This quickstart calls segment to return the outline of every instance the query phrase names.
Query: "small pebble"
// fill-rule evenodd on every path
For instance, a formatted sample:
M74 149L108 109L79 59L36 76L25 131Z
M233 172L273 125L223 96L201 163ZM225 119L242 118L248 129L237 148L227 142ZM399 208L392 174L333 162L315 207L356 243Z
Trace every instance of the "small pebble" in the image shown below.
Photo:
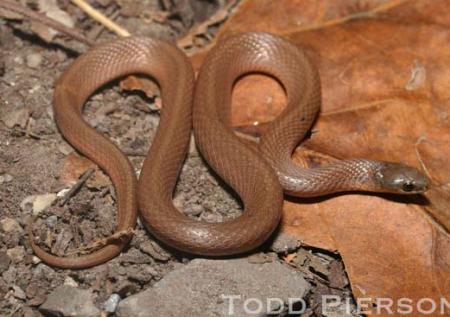
M188 215L197 216L201 214L204 210L204 208L200 205L192 205L194 206L189 206L185 208L184 213Z
M54 289L47 297L46 301L41 305L39 309L44 315L57 316L89 317L98 317L100 314L100 310L94 305L93 301L94 297L91 291L80 289L65 285L63 285Z
M72 147L68 144L64 142L64 143L59 144L58 147L59 152L60 152L65 155L68 155L74 151Z
M78 283L72 278L73 277L67 276L64 281L63 285L71 286L74 287L78 287Z
M52 205L52 203L57 199L56 194L46 194L42 195L37 195L33 203L33 214L36 215L47 208Z
M215 214L211 212L205 212L201 214L201 219L207 222L214 223L218 223L223 221L223 216L219 214Z
M41 263L42 262L40 258L36 256L33 256L32 259L32 263L36 265L37 264Z
M22 56L17 56L14 58L14 62L19 65L22 65L24 61Z
M272 250L278 253L286 253L292 251L296 249L300 246L300 241L295 237L291 235L285 233L281 233L276 237L271 246Z
M7 253L3 252L0 251L0 273L2 273L8 269L11 262L11 260Z
M177 195L176 196L173 200L173 204L178 210L182 210L183 206L183 202L185 199L185 197L183 193L181 193Z
M6 113L1 119L5 125L9 128L13 128L17 126L21 127L22 129L26 128L30 116L30 112L28 108L17 108L19 109Z
M52 279L53 273L55 273L55 270L49 266L42 263L40 263L35 267L34 272L34 276L38 276L44 278L44 277Z
M41 54L39 53L33 53L26 56L26 63L28 67L33 68L37 68L41 65L43 58Z
M22 246L18 246L7 250L7 254L13 263L18 263L22 262L24 258L26 253L24 247Z
M32 212L33 210L33 215L37 215L44 210L52 205L52 203L56 200L57 196L56 194L52 194L33 195L29 196L22 200L20 204L20 208L24 211L29 211L31 207Z
M5 183L11 182L13 179L13 177L12 176L8 174L3 174L5 175L0 175L0 184Z
M19 299L24 300L26 299L26 295L24 291L18 286L17 285L13 285L12 287L14 291L14 292L13 296Z
M19 273L18 274L18 270L17 266L11 265L7 268L9 269L2 273L2 277L3 281L7 284L13 285L16 281Z
M52 215L48 217L44 220L44 221L47 227L48 226L49 228L53 228L56 224L58 220L58 217L56 215Z
M22 232L23 230L19 223L14 219L10 218L2 218L4 219L0 220L0 227L5 233L18 232Z
M109 313L114 313L116 310L121 298L118 294L114 293L113 293L105 302L103 306L104 310Z

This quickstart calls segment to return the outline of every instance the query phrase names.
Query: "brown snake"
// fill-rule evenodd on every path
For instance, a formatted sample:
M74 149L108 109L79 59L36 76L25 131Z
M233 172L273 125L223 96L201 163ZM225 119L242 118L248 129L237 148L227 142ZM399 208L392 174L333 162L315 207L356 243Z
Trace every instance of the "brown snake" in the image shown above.
M318 73L300 49L282 38L265 33L243 33L221 42L210 51L201 69L194 89L194 72L185 54L173 45L163 41L145 38L128 38L97 46L81 56L68 68L57 82L54 95L54 108L57 125L64 136L75 148L99 165L111 178L117 192L118 218L117 233L135 227L137 215L137 200L143 223L157 238L171 246L194 254L216 256L236 254L254 249L269 237L279 223L283 198L282 186L290 194L302 197L354 190L401 193L420 193L427 189L427 180L417 169L400 164L361 159L343 160L328 166L311 169L301 168L291 162L291 154L310 128L320 108L321 93ZM129 161L116 146L86 124L82 117L82 110L86 101L98 88L114 79L138 72L156 79L161 89L164 104L157 133L142 169L136 195L136 177ZM178 175L187 151L193 123L196 144L207 162L239 195L245 207L241 217L221 223L206 223L191 219L179 212L173 205L172 198ZM285 110L272 122L255 147L249 146L236 137L230 125L230 108L233 84L243 75L254 72L263 73L277 78L284 88L289 101ZM47 264L65 268L83 268L103 263L119 254L130 238L105 246L92 254L75 257L59 257L46 252L31 241L34 252Z

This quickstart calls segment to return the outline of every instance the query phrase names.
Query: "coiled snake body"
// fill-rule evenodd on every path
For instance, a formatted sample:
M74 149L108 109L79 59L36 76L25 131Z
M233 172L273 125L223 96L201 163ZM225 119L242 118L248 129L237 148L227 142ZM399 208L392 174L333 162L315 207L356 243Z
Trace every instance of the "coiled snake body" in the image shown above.
M378 192L419 193L426 189L428 180L415 169L401 164L367 160L344 160L328 166L312 169L301 168L291 162L291 154L310 127L320 108L321 95L319 75L300 49L282 38L265 33L245 33L231 37L215 46L208 55L199 73L194 92L194 73L187 57L176 47L163 41L145 38L126 38L95 47L80 57L68 68L57 82L54 95L55 118L61 132L73 146L100 166L111 178L117 192L118 217L117 232L135 227L138 204L143 223L160 240L178 249L196 254L215 256L235 254L251 250L266 240L279 223L284 191L301 197L322 195L335 192L354 190L366 190ZM161 89L163 104L159 127L141 172L138 187L134 171L128 160L117 147L85 123L82 117L82 108L88 97L101 86L116 78L135 73L145 74L156 79ZM206 161L239 195L244 205L244 211L240 217L223 223L207 223L193 220L180 213L173 205L172 198L178 175L188 147L192 124L197 144ZM236 137L230 125L230 107L233 84L242 74L258 72L273 76L284 86L288 99L288 105L261 137L258 147L249 147ZM78 257L59 257L48 253L31 241L34 252L48 264L65 268L84 268L102 263L118 255L127 242L122 240L92 253Z

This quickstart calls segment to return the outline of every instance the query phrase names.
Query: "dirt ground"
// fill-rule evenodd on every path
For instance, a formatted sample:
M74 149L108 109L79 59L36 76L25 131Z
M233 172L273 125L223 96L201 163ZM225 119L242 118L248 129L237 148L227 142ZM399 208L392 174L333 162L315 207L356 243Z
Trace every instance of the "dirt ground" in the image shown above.
M115 292L123 298L147 288L178 266L188 262L192 258L163 246L139 224L128 248L118 257L109 262L91 269L76 271L55 269L40 262L31 250L24 229L35 207L30 205L34 195L48 195L53 203L39 214L35 229L43 244L57 254L66 254L82 245L88 245L111 234L115 225L115 209L114 190L108 178L102 177L99 171L63 206L53 195L68 187L63 182L70 160L77 160L76 151L63 139L54 122L52 110L53 83L78 54L67 47L80 47L76 42L64 38L61 45L47 43L29 31L29 24L0 19L0 215L2 224L0 231L0 316L42 316L38 309L54 288L64 283L93 291L95 304L99 307ZM157 127L159 116L152 99L137 94L121 91L117 85L113 85L92 97L85 110L85 117L88 122L115 142L129 157L135 168L139 170ZM192 145L181 174L174 199L177 206L191 217L207 221L218 222L240 215L240 206L234 196L210 170ZM303 260L292 264L314 287L308 297L309 309L303 316L322 316L314 312L321 294L351 295L346 275L338 255L304 248L297 248L289 253L297 252ZM171 14L163 23L144 23L135 16L119 16L117 22L136 34L176 39L188 33L192 26L205 20L224 5L225 1L173 1L192 5L174 5L166 10ZM76 16L77 28L86 33L95 28L95 23L66 2L62 1ZM268 243L258 251L276 261L283 261L286 254L274 252ZM104 30L95 41L101 41L115 37ZM145 1L149 7L158 6L159 1ZM333 286L336 279L344 282Z

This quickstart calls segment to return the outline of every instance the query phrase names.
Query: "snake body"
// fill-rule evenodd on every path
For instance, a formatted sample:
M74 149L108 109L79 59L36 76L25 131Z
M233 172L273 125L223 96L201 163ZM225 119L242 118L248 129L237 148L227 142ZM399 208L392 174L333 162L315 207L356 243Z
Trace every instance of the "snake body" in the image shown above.
M117 193L118 217L117 232L135 227L138 204L143 223L157 238L175 248L195 254L216 256L236 254L254 249L269 237L279 223L284 191L301 197L322 195L341 191L358 190L401 193L420 193L427 189L427 179L415 169L401 164L361 159L342 160L328 166L311 169L300 168L291 161L291 154L310 128L320 108L321 98L320 80L317 71L299 48L282 38L266 33L246 33L233 36L215 46L206 57L194 88L194 73L186 56L176 46L160 40L144 38L126 38L95 47L80 57L64 72L55 87L54 106L56 121L63 135L73 146L100 166L111 178ZM82 108L88 97L100 87L114 79L136 73L144 74L156 79L161 89L163 104L159 127L142 169L136 194L136 176L129 162L119 149L83 121ZM243 201L244 211L240 217L223 223L207 223L193 220L185 216L174 207L172 198L178 175L187 151L192 125L197 145L207 162L235 191ZM256 146L248 146L235 135L230 124L230 108L233 85L242 75L255 72L267 74L277 79L285 89L288 100L285 110L272 122ZM44 251L32 241L31 245L38 256L51 265L67 268L84 268L102 263L116 256L128 242L126 238L90 254L78 257L58 257Z

